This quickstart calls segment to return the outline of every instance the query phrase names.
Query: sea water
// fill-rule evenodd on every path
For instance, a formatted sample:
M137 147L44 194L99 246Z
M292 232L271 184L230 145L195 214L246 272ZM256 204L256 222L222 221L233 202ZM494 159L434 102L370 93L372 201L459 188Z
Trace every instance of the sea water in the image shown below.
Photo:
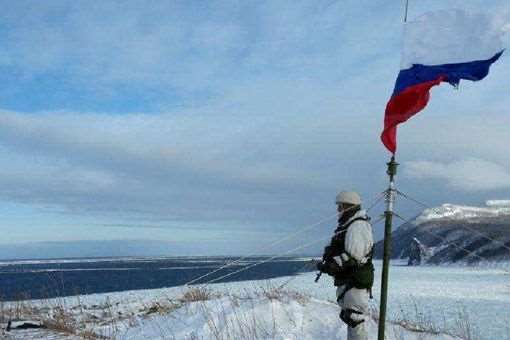
M172 258L120 258L70 259L7 261L0 262L0 296L3 301L48 298L84 294L112 292L141 289L147 289L179 286L226 265L233 262L233 264L195 282L204 283L249 266L257 262L268 261L261 264L217 281L224 282L267 279L295 274L299 272L314 270L309 258L289 258L269 260L271 258L257 257L245 258L241 260L235 257L176 257Z

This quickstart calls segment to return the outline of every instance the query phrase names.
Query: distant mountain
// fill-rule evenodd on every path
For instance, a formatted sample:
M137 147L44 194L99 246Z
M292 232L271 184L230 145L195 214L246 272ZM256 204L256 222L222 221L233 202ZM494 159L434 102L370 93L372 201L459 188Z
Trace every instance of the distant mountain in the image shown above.
M479 262L485 259L492 261L510 260L510 243L510 201L487 201L486 207L475 207L445 204L440 207L426 210L412 221L401 226L392 233L392 258L408 258L411 244L414 238L418 240L428 248L426 262L436 264L463 261L470 263ZM375 244L374 253L375 258L382 258L383 246L383 240Z

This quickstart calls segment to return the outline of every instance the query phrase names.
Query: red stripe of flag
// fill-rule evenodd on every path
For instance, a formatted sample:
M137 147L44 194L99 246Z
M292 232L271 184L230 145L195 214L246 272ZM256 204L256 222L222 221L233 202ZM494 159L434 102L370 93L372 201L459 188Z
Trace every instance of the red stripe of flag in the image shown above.
M381 139L383 143L389 151L395 154L396 150L396 139L397 125L406 121L421 110L425 108L429 100L430 96L429 92L432 87L440 84L446 77L442 76L434 80L418 84L407 88L391 98L387 104L385 112L384 129L381 135Z

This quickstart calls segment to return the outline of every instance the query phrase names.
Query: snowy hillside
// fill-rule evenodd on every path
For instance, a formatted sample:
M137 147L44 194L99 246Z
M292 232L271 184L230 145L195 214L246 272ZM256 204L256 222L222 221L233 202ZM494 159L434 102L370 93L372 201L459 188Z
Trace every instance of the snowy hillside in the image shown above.
M315 273L307 273L293 277L284 277L270 280L237 282L211 285L204 289L178 287L170 288L87 295L55 299L5 303L0 306L0 323L4 323L10 318L43 320L49 329L12 330L3 334L6 339L129 339L183 339L187 340L274 339L345 339L345 327L338 318L339 309L334 301L334 289L331 278L323 277L318 283L314 283ZM387 332L387 340L419 339L505 339L510 330L505 317L495 318L494 315L510 315L510 298L507 275L499 269L430 266L426 267L409 267L396 264L391 270ZM379 288L377 283L374 287L375 300L371 300L372 319L369 325L372 340L376 337L376 322ZM379 282L381 270L380 263L376 262L376 281ZM487 289L480 290L481 285Z
M71 297L63 299L41 300L6 304L3 313L12 308L18 318L43 319L49 329L12 330L3 334L6 339L127 339L220 339L228 340L249 339L311 340L320 339L345 339L346 327L338 318L339 308L332 299L323 299L320 295L333 297L334 291L330 280L326 279L319 284L313 284L314 272L299 276L291 287L286 287L289 278L274 279L270 281L257 281L221 284L206 287L200 286L138 291ZM418 324L404 319L388 323L387 332L389 339L431 340L436 339L458 339L450 335L429 333ZM377 333L376 313L374 311L369 324L370 338L375 338ZM310 284L317 289L320 294L309 294Z
M140 322L137 326L127 330L123 337L127 339L165 339L170 336L176 339L273 339L298 340L335 339L345 339L346 327L340 321L338 317L338 308L333 302L315 299L290 291L277 291L271 290L254 297L221 297L211 301L190 303L186 308L182 308L171 315L164 315ZM401 337L405 339L438 339L435 335L425 335L407 330L398 326L390 326L388 331L393 338ZM372 319L369 324L369 332L374 339L377 332L377 323ZM451 339L445 335L442 339Z
M510 250L506 247L510 247L510 201L502 200L486 201L486 207L477 207L446 204L436 208L424 210L414 221L403 225L393 232L393 239L392 258L407 258L409 254L409 245L414 238L419 240L430 249L429 263L442 263L462 261L470 262L481 262L485 260L494 261L505 261L510 260ZM375 253L379 259L382 255L382 240L376 244Z

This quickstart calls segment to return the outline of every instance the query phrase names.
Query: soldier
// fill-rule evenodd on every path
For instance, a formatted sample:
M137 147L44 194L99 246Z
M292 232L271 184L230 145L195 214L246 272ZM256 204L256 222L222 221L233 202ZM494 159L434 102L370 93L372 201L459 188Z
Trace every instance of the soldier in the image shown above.
M337 210L339 215L338 226L335 230L331 242L325 249L322 262L317 265L319 270L326 273L334 278L334 283L337 288L336 294L338 303L341 308L340 319L348 325L348 340L368 340L368 335L365 322L368 318L368 303L374 279L374 268L372 262L373 237L372 230L366 211L361 209L361 197L355 192L342 191L336 197Z

